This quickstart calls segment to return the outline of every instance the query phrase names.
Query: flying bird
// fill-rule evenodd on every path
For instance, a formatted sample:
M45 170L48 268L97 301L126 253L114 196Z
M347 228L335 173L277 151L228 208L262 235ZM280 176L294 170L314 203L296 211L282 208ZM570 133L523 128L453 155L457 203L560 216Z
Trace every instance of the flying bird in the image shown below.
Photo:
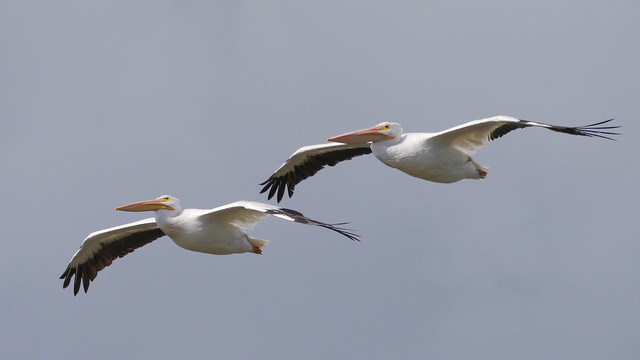
M611 131L620 127L608 125L613 119L578 127L567 127L523 120L508 116L497 116L473 121L436 133L404 133L399 123L384 122L372 127L327 138L331 143L301 147L263 183L261 193L268 192L269 200L277 193L277 201L281 202L286 188L290 198L297 184L321 170L326 165L333 166L342 161L348 160L354 157L372 153L383 163L415 177L439 183L452 183L464 179L484 179L489 171L486 166L475 162L471 157L481 147L513 130L529 127L540 127L567 134L603 138L613 140L610 136L620 134Z
M262 254L262 249L268 241L251 237L244 230L252 230L260 220L272 215L279 218L303 224L319 226L336 232L350 239L359 241L358 235L341 227L346 223L330 224L313 220L294 210L257 202L239 201L212 209L182 209L178 198L169 195L165 195L155 199L133 203L116 208L117 211L139 212L144 211L155 211L155 218L150 218L94 232L85 239L80 248L74 255L60 278L64 280L63 288L68 287L74 275L74 296L80 291L81 282L86 293L90 284L96 277L98 272L110 265L112 261L129 253L165 235L169 236L178 246L188 250L219 255L248 252L258 254Z

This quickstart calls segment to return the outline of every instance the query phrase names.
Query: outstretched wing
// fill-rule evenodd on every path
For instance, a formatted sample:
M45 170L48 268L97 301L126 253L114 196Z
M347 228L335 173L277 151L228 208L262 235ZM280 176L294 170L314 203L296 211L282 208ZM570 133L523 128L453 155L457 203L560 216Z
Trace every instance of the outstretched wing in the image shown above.
M610 131L621 127L606 125L614 119L611 119L585 126L573 127L569 127L553 125L523 120L507 116L496 116L490 118L472 121L446 130L435 134L428 140L437 142L445 146L457 148L470 155L474 153L489 142L507 134L512 131L517 129L529 127L542 127L550 130L568 134L603 138L613 140L609 135L619 135L619 133Z
M154 218L149 218L143 220L94 232L85 239L80 248L74 255L60 278L64 279L63 288L68 287L75 274L74 287L74 296L78 293L82 282L85 293L87 292L90 282L94 280L98 272L108 266L117 258L122 257L166 234L158 227Z
M263 203L248 201L239 201L210 210L204 211L201 216L205 217L211 221L232 224L241 228L249 230L253 229L259 221L271 215L277 217L302 224L318 226L334 231L352 240L359 241L359 235L341 227L344 223L331 224L318 221L308 218L298 211Z
M288 160L270 176L271 177L259 185L265 185L260 193L269 192L268 199L271 199L277 192L277 201L280 202L284 194L285 188L287 188L289 197L293 196L295 185L307 178L312 176L326 166L333 166L342 161L348 160L354 157L371 153L370 144L350 144L328 143L303 147L294 152Z

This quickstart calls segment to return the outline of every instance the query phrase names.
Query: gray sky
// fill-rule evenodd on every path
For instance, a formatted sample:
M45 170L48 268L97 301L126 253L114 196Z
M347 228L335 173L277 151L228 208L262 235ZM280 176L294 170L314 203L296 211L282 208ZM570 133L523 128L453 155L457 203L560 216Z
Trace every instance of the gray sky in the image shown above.
M640 75L640 4L630 1L379 2L183 2L77 1L35 2L13 1L0 4L0 178L4 191L1 211L0 277L0 347L7 358L111 358L338 359L633 359L640 352L640 244L638 240L640 142L636 141ZM262 255L215 256L184 251L165 237L119 260L98 275L89 292L76 297L57 279L88 232L141 219L140 214L116 213L113 207L166 194L178 196L186 207L210 208L241 199L266 201L258 186L299 146L321 143L329 136L387 121L399 121L407 132L439 131L467 121L500 114L573 127L615 117L624 134L617 142L569 136L540 129L519 130L485 147L474 159L491 167L487 179L446 185L421 181L385 166L369 155L325 170L298 186L295 196L282 204L326 222L350 221L364 239L358 244L326 230L273 219L264 220L251 234L272 241Z

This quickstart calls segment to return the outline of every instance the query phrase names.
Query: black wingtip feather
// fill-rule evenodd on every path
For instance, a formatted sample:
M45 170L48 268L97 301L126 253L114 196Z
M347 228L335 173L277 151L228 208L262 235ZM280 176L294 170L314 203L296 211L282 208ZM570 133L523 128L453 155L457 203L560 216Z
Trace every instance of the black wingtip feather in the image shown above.
M69 286L73 277L74 279L74 297L79 293L81 286L86 294L91 282L95 279L99 271L110 265L116 258L120 258L132 252L136 249L155 240L165 235L160 228L155 228L132 234L121 242L115 242L103 245L93 257L73 267L68 266L59 278L64 279L63 284L63 289Z
M307 158L305 162L294 166L292 170L287 173L277 177L272 176L265 181L259 184L263 186L260 192L261 194L269 191L268 196L269 200L277 193L277 202L280 202L284 196L285 186L289 197L293 196L295 185L312 176L326 166L333 166L342 161L350 159L357 156L369 154L372 152L370 147L355 147L357 148L342 149L322 154L317 154Z
M74 296L78 294L80 288L82 276L82 270L79 266L76 271L76 275L74 279Z
M616 139L610 137L605 135L617 136L615 135L622 135L617 132L612 132L607 130L612 130L617 129L622 127L616 125L612 126L599 126L601 125L608 124L616 118L611 118L603 121L583 126L572 128L568 128L575 130L575 134L584 136L593 137L597 137L615 141Z
M343 228L342 225L350 224L348 222L344 222L331 224L318 221L312 219L305 216L301 213L295 210L287 208L278 208L276 209L272 209L265 211L269 214L280 214L288 216L296 222L303 224L319 226L336 232L354 241L360 241L359 235L354 232L354 230Z
M331 226L329 229L333 230L345 236L354 241L361 242L360 237L360 235L354 232L355 230L344 228L339 225L345 225L349 223L338 223L336 224L327 224Z
M514 130L532 126L541 126L553 131L559 132L567 134L602 138L610 140L616 140L606 135L616 136L621 134L620 133L607 131L620 128L622 126L601 126L614 120L615 118L610 119L583 126L575 127L570 127L560 126L538 123L520 119L520 122L509 122L497 128L490 133L489 140L494 140Z
M285 184L280 184L278 188L277 198L277 202L280 202L282 199L284 195L285 187L286 187Z
M271 183L271 188L268 195L268 199L270 200L275 194L278 188L275 184L274 186L275 179L274 178L274 182Z
M87 293L89 287L90 279L90 274L85 273L82 278L83 282L83 288L85 293Z
M67 267L67 268L60 278L60 279L64 279L63 286L63 288L67 288L70 284L71 279L72 277L75 273L75 268L71 268Z

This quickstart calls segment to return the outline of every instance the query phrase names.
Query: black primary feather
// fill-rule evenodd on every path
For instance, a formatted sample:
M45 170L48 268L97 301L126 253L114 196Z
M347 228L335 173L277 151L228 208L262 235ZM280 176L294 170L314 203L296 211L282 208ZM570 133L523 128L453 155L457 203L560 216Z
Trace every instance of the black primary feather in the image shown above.
M98 272L111 264L115 259L123 257L136 249L145 245L165 235L161 229L157 228L133 233L115 242L103 244L99 250L88 260L72 268L68 266L59 278L64 279L63 288L69 287L72 278L75 274L74 285L74 296L78 294L82 283L85 294L88 290L90 282L94 280Z
M303 163L295 166L293 170L281 176L276 177L272 175L270 178L259 184L264 186L259 193L264 193L268 191L268 199L271 199L277 192L277 202L280 202L284 196L285 187L289 197L293 196L295 185L315 174L326 166L333 166L342 161L349 160L357 156L369 154L372 152L370 147L359 147L357 148L341 149L311 156Z
M494 140L514 130L527 127L536 126L544 127L550 130L567 134L603 138L611 140L616 140L606 135L620 135L620 133L609 131L622 127L620 126L601 126L614 120L614 118L592 124L576 127L568 127L552 125L521 120L518 122L509 122L498 127L491 132L489 136L489 140Z
M296 222L303 224L319 226L336 232L352 240L356 241L360 241L358 234L352 232L352 230L341 227L343 225L349 224L345 222L341 223L330 224L317 221L309 218L305 216L301 213L295 210L286 208L279 208L277 209L270 209L266 211L269 214L280 214L285 215L291 218Z

